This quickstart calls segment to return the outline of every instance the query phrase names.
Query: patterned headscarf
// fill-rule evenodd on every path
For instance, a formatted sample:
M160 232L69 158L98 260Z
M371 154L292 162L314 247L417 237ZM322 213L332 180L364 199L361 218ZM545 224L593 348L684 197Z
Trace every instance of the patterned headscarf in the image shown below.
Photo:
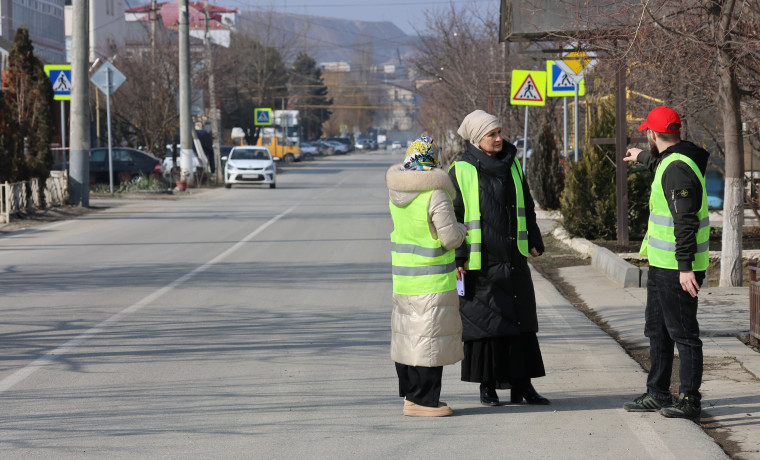
M416 140L408 147L403 164L404 169L410 170L427 171L439 166L432 138L428 136L423 136Z

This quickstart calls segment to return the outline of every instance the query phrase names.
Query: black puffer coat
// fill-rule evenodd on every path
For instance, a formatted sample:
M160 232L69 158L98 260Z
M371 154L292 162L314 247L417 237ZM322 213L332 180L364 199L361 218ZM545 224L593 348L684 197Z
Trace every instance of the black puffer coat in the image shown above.
M533 285L526 257L519 253L517 246L517 210L514 184L510 169L516 154L516 147L504 140L502 152L496 157L489 156L469 143L461 159L475 166L478 172L482 238L482 270L469 270L465 276L465 296L460 297L460 312L463 323L463 341L472 341L486 338L516 336L521 333L538 331L535 296ZM536 220L534 205L527 182L523 177L522 186L525 204L529 247L543 254L544 246ZM457 192L453 204L458 221L464 222L464 203L456 176L455 165L449 172ZM456 251L457 265L463 266L468 257L467 246L463 245Z

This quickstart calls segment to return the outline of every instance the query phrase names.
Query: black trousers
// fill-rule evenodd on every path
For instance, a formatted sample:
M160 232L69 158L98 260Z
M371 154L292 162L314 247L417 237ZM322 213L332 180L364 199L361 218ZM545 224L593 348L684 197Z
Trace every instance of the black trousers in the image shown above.
M408 400L422 406L433 407L438 407L440 397L442 376L443 367L432 367L410 366L398 363L395 363L397 373L399 380L399 396L404 397Z
M647 390L651 396L661 399L670 398L670 385L674 352L674 345L678 347L680 362L680 392L697 401L701 400L700 389L703 371L703 355L697 318L698 297L692 298L690 294L683 290L680 284L678 270L650 267L647 285L647 303L645 313L645 334L650 340L650 369L647 381ZM705 275L705 271L695 272L697 282L702 285Z

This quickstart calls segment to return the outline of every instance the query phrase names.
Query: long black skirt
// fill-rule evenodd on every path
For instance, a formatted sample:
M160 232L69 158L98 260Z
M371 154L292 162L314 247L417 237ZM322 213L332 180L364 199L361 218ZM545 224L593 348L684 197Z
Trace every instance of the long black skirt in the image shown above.
M538 341L535 333L524 333L519 336L498 338L493 338L464 342L464 358L461 365L461 381L485 383L491 388L498 389L508 389L512 387L511 383L518 382L527 379L545 376L545 371Z

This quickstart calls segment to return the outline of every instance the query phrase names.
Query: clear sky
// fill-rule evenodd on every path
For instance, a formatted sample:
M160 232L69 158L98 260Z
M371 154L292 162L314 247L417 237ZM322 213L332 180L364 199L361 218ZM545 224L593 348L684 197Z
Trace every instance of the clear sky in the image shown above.
M424 24L424 11L429 10L438 10L449 7L452 3L458 8L466 7L483 8L491 7L498 11L499 0L371 0L208 0L213 4L229 8L238 8L242 10L253 10L260 9L273 10L281 12L366 21L390 21L407 34L416 35L413 24Z

